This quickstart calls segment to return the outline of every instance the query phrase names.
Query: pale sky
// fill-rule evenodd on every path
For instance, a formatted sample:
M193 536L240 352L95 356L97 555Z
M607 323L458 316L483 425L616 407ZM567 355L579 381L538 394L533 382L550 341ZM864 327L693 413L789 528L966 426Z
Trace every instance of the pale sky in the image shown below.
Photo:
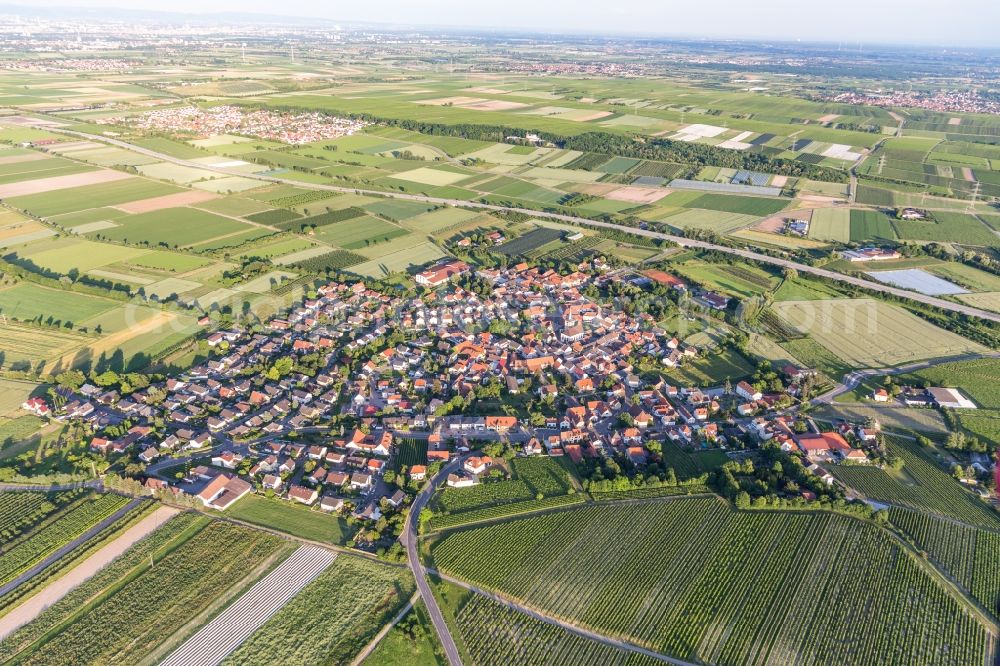
M229 11L316 17L348 22L357 21L415 25L432 25L527 30L544 33L594 33L611 35L630 34L684 37L773 39L854 43L861 42L1000 47L996 26L1000 25L1000 3L995 0L776 0L384 0L369 1L347 0L210 0L128 0L28 0L31 6L115 7L199 13Z

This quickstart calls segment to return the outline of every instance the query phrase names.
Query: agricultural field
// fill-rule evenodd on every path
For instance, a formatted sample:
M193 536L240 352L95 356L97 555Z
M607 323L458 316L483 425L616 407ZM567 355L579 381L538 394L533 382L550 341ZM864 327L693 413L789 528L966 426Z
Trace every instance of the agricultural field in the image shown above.
M355 557L342 555L327 569L306 586L236 650L222 662L225 666L248 665L269 665L277 661L294 666L309 666L320 663L347 663L409 598L415 586L408 570Z
M118 226L112 229L104 229L98 232L101 237L125 242L176 247L183 247L205 243L210 240L251 230L250 226L235 220L192 208L173 208L134 215L117 221Z
M1000 564L1000 533L972 527L917 511L892 507L890 511L890 521L913 538L919 548L927 553L948 572L987 609L994 613L1000 611L1000 578L996 575Z
M226 515L255 525L280 531L305 539L338 545L345 543L349 537L349 529L344 521L337 517L298 505L253 494L249 494L227 510Z
M980 408L1000 409L1000 359L986 358L981 359L943 364L919 370L901 377L900 382L915 382L925 385L959 388L965 394L973 399Z
M719 290L733 296L748 297L772 290L778 283L778 279L757 267L745 264L713 263L694 261L687 261L674 267L684 277L711 290Z
M653 666L663 662L639 653L628 653L623 650L593 641L559 627L541 621L497 602L475 594L463 606L456 618L462 642L477 664L484 666L500 666L513 663L542 666L555 663L569 663L584 666L600 666L615 663L631 666Z
M949 356L964 352L982 352L985 348L962 337L934 326L896 306L872 299L834 299L826 300L776 302L772 307L786 323L804 335L808 335L832 354L852 367L885 367L938 356Z
M266 533L216 521L206 526L175 550L161 559L155 568L148 568L122 586L112 587L110 595L86 608L86 612L73 615L45 636L43 642L34 644L24 663L41 664L91 663L130 664L149 654L164 640L213 603L220 593L278 556L283 547L281 539ZM170 577L162 576L161 571L170 571ZM31 630L32 623L21 630Z
M431 556L439 569L605 635L616 636L679 659L721 664L739 664L755 658L771 664L796 654L808 664L867 663L906 664L927 659L945 663L982 663L987 632L912 556L878 528L843 516L819 513L735 512L716 499L674 499L630 506L595 506L450 533L432 544ZM604 555L612 548L622 555L612 559ZM868 630L874 624L882 629L876 636Z
M436 515L447 516L504 504L522 502L567 494L574 486L572 476L558 461L546 456L534 458L515 458L510 461L513 478L511 480L486 482L469 488L448 488L436 494L431 503L431 509Z
M987 504L964 488L932 459L933 452L923 449L911 441L899 437L887 436L887 443L890 453L904 459L904 468L899 472L889 472L875 467L838 465L830 468L838 479L873 500L887 502L958 521L973 526L997 530L1000 526L1000 516Z
M0 640L0 659L7 660L19 653L39 647L42 638L78 615L98 595L113 592L135 574L152 567L204 527L208 519L193 513L181 513L166 521L157 529L130 547L116 559L105 566L76 588L68 591L29 622Z
M0 557L0 584L8 583L35 564L83 534L106 518L126 506L128 500L120 496L107 494L85 499L33 531L28 538L7 544L5 551Z
M727 378L734 383L753 374L753 367L750 361L737 351L728 347L718 352L703 353L699 357L687 360L679 367L661 370L662 374L671 382L684 386L717 386L723 384Z

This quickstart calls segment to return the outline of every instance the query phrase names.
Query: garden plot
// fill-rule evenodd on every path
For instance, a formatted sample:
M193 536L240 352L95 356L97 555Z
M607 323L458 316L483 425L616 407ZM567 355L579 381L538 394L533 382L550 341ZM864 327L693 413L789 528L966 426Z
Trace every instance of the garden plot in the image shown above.
M910 269L866 272L868 276L880 282L927 295L936 296L964 294L969 293L967 290L953 283L918 268Z
M859 368L892 366L939 356L952 356L965 352L983 353L986 348L948 331L939 328L894 305L871 299L830 299L826 300L775 302L772 307L789 325L807 335L850 366Z

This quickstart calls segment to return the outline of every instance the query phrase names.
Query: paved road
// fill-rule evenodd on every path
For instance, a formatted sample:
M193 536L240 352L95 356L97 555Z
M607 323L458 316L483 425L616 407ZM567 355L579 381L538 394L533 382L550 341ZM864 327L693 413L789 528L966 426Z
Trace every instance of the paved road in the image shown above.
M445 205L505 212L519 212L538 218L552 219L576 224L627 232L639 236L670 241L686 248L713 250L758 262L766 263L784 268L793 268L800 272L830 279L860 287L876 292L909 299L948 311L989 320L1000 323L1000 314L898 288L781 258L774 257L747 249L734 248L644 229L572 216L527 209L410 194L309 183L269 176L251 175L228 168L209 166L174 157L115 139L98 135L61 129L54 129L59 132L84 139L106 143L167 162L231 176L235 175L278 184L285 184L340 193L356 193Z
M408 563L416 581L419 592L424 601L433 624L451 666L462 666L462 661L458 649L426 578L426 572L420 560L418 549L418 537L417 530L420 511L425 507L434 491L450 473L456 470L461 466L463 458L456 458L443 467L425 486L415 498L408 513L407 520L401 539L407 550Z
M133 499L124 506L76 538L61 547L14 579L0 587L0 596L4 595L36 576L58 560L116 522L144 501L150 500Z
M563 621L514 602L461 580L439 573L442 578L473 592L547 624L554 625L587 639L629 652L641 654L656 660L676 666L697 666L697 664L668 656L625 641L611 638Z
M46 485L14 484L4 483L0 485L0 491L9 492L52 492L72 490L82 488L89 488L99 490L103 490L103 481L99 479L95 479L87 481L68 484Z
M980 354L966 354L930 359L892 368L855 370L849 373L829 391L813 398L811 402L816 405L833 404L837 397L849 391L853 390L866 379L874 377L895 375L908 373L942 364L986 358L1000 358L1000 352Z

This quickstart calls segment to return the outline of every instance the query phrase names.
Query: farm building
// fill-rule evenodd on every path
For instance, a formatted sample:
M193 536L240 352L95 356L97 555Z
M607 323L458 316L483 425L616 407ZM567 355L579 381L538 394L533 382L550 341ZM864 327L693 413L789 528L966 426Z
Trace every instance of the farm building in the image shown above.
M436 287L446 283L452 278L466 272L470 269L469 265L462 261L458 260L453 260L439 263L431 268L421 272L415 276L415 281L418 285L430 287Z

